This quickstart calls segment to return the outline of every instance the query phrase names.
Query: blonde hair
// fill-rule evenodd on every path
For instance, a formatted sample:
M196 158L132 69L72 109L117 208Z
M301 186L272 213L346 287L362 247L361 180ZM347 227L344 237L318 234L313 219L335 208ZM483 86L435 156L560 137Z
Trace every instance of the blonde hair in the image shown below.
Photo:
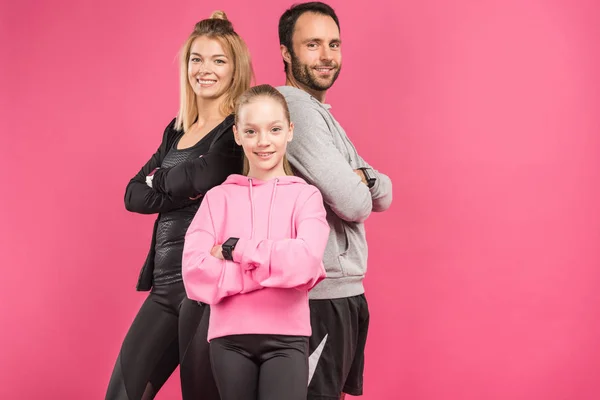
M237 127L239 113L242 107L261 97L275 100L283 108L285 117L289 125L290 122L290 115L287 103L284 97L280 92L270 85L266 84L254 86L244 92L237 100L235 108L235 123ZM293 170L288 160L286 155L284 155L283 162L283 167L286 175L294 175ZM246 156L244 154L243 167L243 175L248 175L249 171L249 162Z
M234 31L233 26L223 11L214 11L210 18L199 21L181 49L180 54L180 105L175 128L187 132L198 116L196 96L188 80L188 65L190 57L190 49L195 39L205 36L219 41L228 57L232 60L234 68L232 82L224 96L220 111L226 116L233 112L237 98L250 87L254 75L249 51L243 39Z

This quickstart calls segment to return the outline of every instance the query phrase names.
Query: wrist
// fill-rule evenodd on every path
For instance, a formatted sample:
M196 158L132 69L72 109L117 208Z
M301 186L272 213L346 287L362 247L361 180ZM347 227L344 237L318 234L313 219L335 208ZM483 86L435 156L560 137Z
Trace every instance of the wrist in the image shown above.
M364 167L360 167L362 168L358 168L362 173L364 176L366 185L370 188L371 188L375 185L376 181L376 177L374 172L372 168Z
M239 240L239 238L231 237L228 239L221 245L222 249L222 254L224 259L230 261L234 261L233 256L234 250Z
M161 168L156 168L150 172L146 177L146 184L151 188L153 188L153 184L154 174Z

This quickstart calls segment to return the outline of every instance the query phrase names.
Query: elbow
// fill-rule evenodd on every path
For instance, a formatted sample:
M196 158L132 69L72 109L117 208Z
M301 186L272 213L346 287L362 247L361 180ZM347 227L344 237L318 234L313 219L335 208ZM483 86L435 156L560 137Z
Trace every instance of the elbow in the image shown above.
M367 211L369 212L357 213L350 221L350 222L363 223L366 221L369 216L371 212L371 210Z
M370 215L373 209L373 203L370 192L369 190L366 190L363 196L353 196L348 208L350 211L348 214L348 219L345 219L349 222L354 222L361 223L365 221Z
M200 302L204 304L212 305L217 304L223 299L214 295L211 296L206 293L199 291L191 285L189 287L187 284L185 285L186 295L190 300Z
M185 268L182 268L182 277L187 297L191 300L200 302L211 305L219 303L223 297L220 297L215 285L205 281L200 270L199 269Z
M311 261L310 275L307 277L306 282L303 282L303 286L310 288L314 287L316 285L326 277L326 273L322 259L323 258L318 258L314 257Z
M303 291L309 291L319 283L326 278L326 273L325 269L321 260L319 259L314 263L313 268L310 269L312 273L308 276L303 281L298 283L295 287L296 290Z
M319 259L314 271L313 277L311 281L311 288L315 286L320 282L326 278L326 271L323 264L322 259Z
M131 182L127 185L125 193L124 200L125 207L127 211L133 211L133 207L131 197L132 199L132 190L131 186L132 184Z
M345 221L348 222L362 223L368 218L371 213L373 209L373 205L370 198L368 200L357 202L348 203L344 204L339 207L331 206L332 211L340 218Z
M390 207L392 203L392 197L391 193L388 195L373 201L373 211L376 212L382 212L387 211Z
M146 199L143 200L142 191L140 190L139 183L132 180L127 186L124 198L124 203L126 211L133 212L143 214L150 214L152 213L148 208Z
M130 190L127 190L125 196L124 202L125 206L125 209L130 212L139 212L139 211L135 205L135 203L132 199L132 194Z
M346 216L342 218L349 222L361 223L367 220L373 209L372 203L369 198L369 200L364 202L355 204L351 211Z
M131 203L126 199L125 202L125 209L130 212L135 212L135 210L133 208Z
M126 193L124 204L125 204L125 209L130 212L137 212L137 210L134 204L134 202L132 202L130 193Z
M137 203L126 197L125 200L125 207L127 211L136 213L141 214L150 214L154 213L152 211L142 207L140 207Z

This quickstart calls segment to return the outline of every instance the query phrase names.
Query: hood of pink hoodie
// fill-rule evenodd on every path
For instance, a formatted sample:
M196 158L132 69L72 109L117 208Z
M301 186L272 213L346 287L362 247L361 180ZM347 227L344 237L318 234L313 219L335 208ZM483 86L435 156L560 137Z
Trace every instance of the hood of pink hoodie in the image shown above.
M254 238L255 210L253 191L253 187L261 187L272 186L272 192L268 215L267 238L270 239L271 218L273 206L275 201L278 186L291 185L297 184L306 185L306 181L299 177L295 176L283 176L271 179L266 181L237 174L229 176L223 184L224 186L229 185L244 186L248 187L249 198L251 205L251 239Z

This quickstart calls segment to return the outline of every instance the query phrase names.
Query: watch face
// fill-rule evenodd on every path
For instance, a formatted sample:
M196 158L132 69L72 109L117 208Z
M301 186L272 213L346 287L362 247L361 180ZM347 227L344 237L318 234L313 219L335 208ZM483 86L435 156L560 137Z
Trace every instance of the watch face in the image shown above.
M233 246L237 243L239 239L237 238L231 237L225 241L224 245Z

